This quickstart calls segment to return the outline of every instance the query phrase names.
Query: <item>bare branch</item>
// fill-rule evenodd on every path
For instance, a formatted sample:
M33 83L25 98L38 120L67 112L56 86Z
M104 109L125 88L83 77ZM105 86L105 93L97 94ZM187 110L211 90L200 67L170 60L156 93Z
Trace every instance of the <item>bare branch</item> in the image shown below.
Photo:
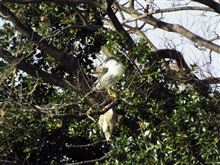
M0 163L7 164L17 164L17 162L16 161L6 160L0 159Z
M173 12L186 10L190 10L205 11L214 12L214 10L210 8L206 7L191 6L183 6L179 7L176 7L163 9L159 9L155 10L152 14L162 13Z
M170 49L161 49L156 51L155 51L151 53L151 57L154 58L166 59L166 58L175 60L179 69L181 70L185 69L186 70L190 70L190 69L181 53L179 51L172 49L174 50Z
M129 0L129 8L130 8L134 9L134 0Z
M65 164L68 165L79 165L92 164L96 162L100 162L106 160L108 158L108 154L105 154L105 155L97 159L90 160L84 161L73 163Z
M80 112L80 108L79 110L74 112L75 113L67 114L64 113L56 114L53 112L54 110L58 111L62 111L66 109L68 109L74 106L75 107L77 106L74 104L61 105L50 107L46 106L42 107L38 106L34 106L34 110L27 109L31 112L36 112L47 116L51 118L64 118L68 117L69 118L73 118L77 120L81 120L85 119L89 116L95 116L103 114L109 110L111 108L117 104L118 104L118 100L113 100L108 104L104 106L101 110L97 110L93 112L89 111L86 113L84 113ZM99 107L96 108L99 109Z
M113 11L111 7L111 6L113 2L112 0L107 0L107 5L108 5L106 10L107 14L112 22L112 23L114 26L115 27L116 31L123 35L125 38L125 42L124 42L125 44L123 45L126 49L130 49L134 44L134 42L130 35L127 32L121 24L120 22Z
M202 83L209 84L220 84L220 77L208 77L208 78L200 80Z
M210 41L220 40L220 36L216 36L212 38L211 37Z
M99 145L100 144L106 143L106 140L102 140L98 141L92 143L86 144L82 145L84 144L80 145L75 145L71 144L67 146L70 148L87 148Z
M194 88L198 90L201 94L202 93L206 94L207 92L210 88L210 84L219 84L220 82L220 78L212 77L207 78L202 80L200 79L195 75L189 72L187 77L183 77L188 81L184 81L183 83L192 84ZM175 50L167 49L161 49L157 51L151 53L151 57L152 57L154 61L154 58L166 59L164 58L172 59L176 61L177 65L180 69L183 68L187 70L190 70L189 66L186 63L182 55L179 51ZM214 93L218 93L217 91ZM177 72L180 73L181 75L181 72Z
M145 34L145 33L140 30L140 28L134 28L126 24L123 25L123 26L129 29L131 29L127 31L132 34L134 33L138 36L146 40L147 40L147 41L152 48L153 50L157 50L156 46L155 46ZM106 24L108 24L108 25L113 27L111 28L114 28L110 20L109 19L105 19Z
M216 12L220 14L220 4L216 2L213 0L192 0L194 1L202 4L207 6L211 8Z
M120 8L125 12L137 18L138 18L146 23L147 23L153 26L167 31L172 32L178 33L196 43L199 45L203 46L218 53L220 53L220 46L205 39L193 33L182 26L181 25L168 23L161 21L153 17L148 15L149 14L143 14L135 10L130 9L123 6L119 4Z
M131 30L135 32L133 33L135 33L147 41L153 50L154 52L155 50L156 52L157 48L145 34L145 33L138 28L135 28Z
M101 110L98 112L99 115L103 114L109 110L111 108L117 104L118 104L118 101L120 100L115 100L117 99L114 100L108 104ZM96 112L94 113L90 113L89 115L97 114L98 113Z

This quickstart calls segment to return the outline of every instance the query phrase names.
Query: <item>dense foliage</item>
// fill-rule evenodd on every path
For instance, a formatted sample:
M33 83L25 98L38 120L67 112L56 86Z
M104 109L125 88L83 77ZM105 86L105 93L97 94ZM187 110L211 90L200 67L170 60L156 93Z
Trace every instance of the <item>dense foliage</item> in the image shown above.
M10 9L21 21L30 26L50 44L76 59L79 65L75 66L70 70L67 65L56 60L46 51L40 47L28 37L16 31L16 27L6 21L0 31L0 47L10 51L13 57L19 60L9 62L5 59L1 61L0 96L0 163L11 164L62 164L82 161L97 160L97 164L202 164L220 161L220 127L219 94L210 90L205 94L198 90L191 87L183 89L183 84L180 79L166 69L163 60L151 57L151 48L145 40L139 39L129 51L123 48L124 35L103 27L101 18L105 16L104 11L85 5L73 6L59 5L51 3L40 3L38 4L6 4ZM112 142L105 142L100 136L96 122L98 118L98 114L85 115L87 111L97 112L104 107L99 103L111 101L106 93L96 93L89 96L88 100L83 101L82 97L91 89L87 87L83 88L84 81L91 85L94 81L93 73L95 66L94 61L98 61L97 57L102 45L106 46L110 52L126 66L126 74L122 81L115 86L118 101L113 107L117 112L126 116L129 121L130 125L125 124L114 130ZM36 74L27 74L21 62L25 62L36 68L48 73L58 79L68 81L71 85L81 84L75 88L59 86L42 78L41 73L36 70ZM191 76L190 71L180 71L180 74ZM81 71L76 73L77 69Z

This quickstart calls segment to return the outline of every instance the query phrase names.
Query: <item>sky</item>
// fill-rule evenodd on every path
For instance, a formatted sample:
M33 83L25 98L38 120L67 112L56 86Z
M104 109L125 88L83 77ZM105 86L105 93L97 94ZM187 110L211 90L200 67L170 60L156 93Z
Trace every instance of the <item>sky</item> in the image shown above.
M174 48L182 52L184 57L188 64L192 64L196 63L199 67L197 75L201 77L210 77L208 76L220 77L220 55L212 51L211 56L209 50L204 50L202 51L196 48L191 41L175 33L169 32L164 31L159 29L154 29L150 26L146 26L146 31L145 33L148 37L154 44L157 48L161 49L166 48ZM214 37L214 33L219 34L220 36L220 18L218 14L218 16L214 13L210 12L204 13L196 11L183 11L179 12L168 13L163 15L164 19L162 20L171 23L176 23L182 25L194 33L199 35L207 39ZM161 8L167 8L172 7L173 4L177 6L182 4L187 2L186 1L176 0L169 1L167 0L154 0L155 5L156 4ZM191 2L189 6L198 5L197 3ZM145 2L152 2L153 0L139 0ZM220 46L220 39L214 42ZM2 25L2 20L0 20L0 28ZM160 15L157 16L160 17Z
M183 53L185 60L190 64L197 63L202 69L203 73L198 73L201 77L206 76L204 77L212 76L207 73L211 71L212 75L216 77L220 77L220 55L214 52L213 51L210 58L210 51L206 50L202 51L195 48L191 41L177 34L170 32L166 32L162 30L158 29L154 29L146 32L146 34L153 42L157 48L164 48L166 47L175 48ZM202 17L201 14L203 12L194 11L180 11L182 12L177 12L164 14L164 21L171 23L179 24L185 27L194 33L207 39L214 37L214 32L220 35L220 18L218 14L218 18L215 13L211 12L203 13ZM171 3L167 3L167 1L159 0L154 2L159 5L159 7L163 8L167 8L172 7ZM192 3L191 1L190 6L199 5L196 3ZM220 45L220 39L214 43ZM177 6L179 2L176 2Z

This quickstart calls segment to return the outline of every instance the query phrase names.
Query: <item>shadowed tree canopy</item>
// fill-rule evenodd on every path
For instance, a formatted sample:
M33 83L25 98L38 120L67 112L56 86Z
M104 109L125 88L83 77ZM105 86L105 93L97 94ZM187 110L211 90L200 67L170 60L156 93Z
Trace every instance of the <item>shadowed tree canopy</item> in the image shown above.
M76 165L81 164L196 164L216 163L220 161L220 97L219 90L212 87L220 83L220 77L200 77L196 74L196 65L188 63L184 58L184 54L175 49L163 49L157 48L145 33L145 26L149 26L180 35L189 40L197 47L203 47L211 52L220 53L220 45L214 41L219 41L219 33L211 40L194 33L182 25L167 22L155 15L169 12L192 11L212 12L219 16L220 10L220 4L216 1L195 0L197 5L192 6L188 4L176 7L154 9L156 2L129 0L125 1L65 0L0 0L0 17L3 23L0 29L0 164L49 164L53 165L60 164ZM126 73L122 80L112 88L117 94L117 99L112 99L105 90L91 92L96 78L94 74L100 64L104 55L99 53L103 47L126 67ZM113 131L112 140L107 142L100 136L97 124L99 115L103 114L112 108L117 112L118 120Z

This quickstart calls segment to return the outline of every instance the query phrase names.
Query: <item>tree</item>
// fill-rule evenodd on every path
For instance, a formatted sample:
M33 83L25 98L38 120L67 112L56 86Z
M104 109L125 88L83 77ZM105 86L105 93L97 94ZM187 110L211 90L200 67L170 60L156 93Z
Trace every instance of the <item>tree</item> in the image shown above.
M0 126L0 162L6 164L89 164L93 163L120 164L202 164L220 161L219 149L220 145L219 138L220 131L219 114L219 90L213 90L212 84L219 84L219 77L210 77L201 79L193 72L195 67L188 65L181 52L174 49L157 49L143 32L146 24L182 35L196 44L213 52L220 53L220 46L214 42L193 33L185 27L163 21L154 15L158 13L175 12L182 10L198 10L220 14L220 4L215 1L195 1L199 4L205 5L205 7L196 6L172 7L174 8L151 10L150 6L155 2L142 4L138 1L129 0L124 3L110 0L103 1L65 0L1 0L0 5L0 16L4 21L3 26L0 30L0 50L1 66L0 93L1 97L0 106L1 121ZM114 89L118 95L116 99L112 100L105 91L91 93L93 83L96 79L93 74L98 59L97 55L103 46L126 66L126 75L122 81L116 85ZM97 125L98 116L107 112L112 107L120 117L111 142L107 142L100 137ZM130 22L136 22L134 27ZM132 33L138 38L135 40ZM218 34L215 39L220 39ZM106 22L110 26L105 26Z

